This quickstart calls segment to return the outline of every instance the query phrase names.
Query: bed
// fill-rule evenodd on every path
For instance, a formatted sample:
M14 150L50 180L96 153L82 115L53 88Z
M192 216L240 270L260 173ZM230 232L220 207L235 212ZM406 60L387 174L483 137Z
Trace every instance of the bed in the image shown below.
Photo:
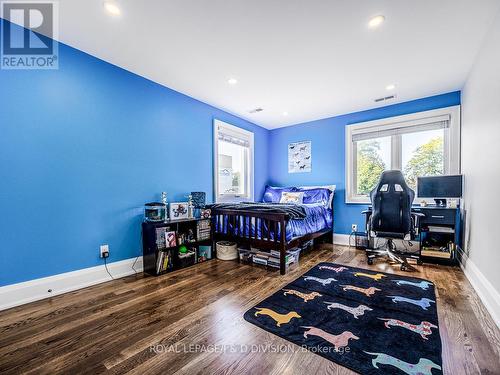
M245 245L267 251L277 249L280 253L280 274L286 274L285 256L287 251L299 246L308 241L327 236L332 241L333 229L333 198L335 190L335 185L325 186L293 187L284 188L267 186L261 203L224 203L212 205L213 237L215 241L227 240L236 242L240 245Z

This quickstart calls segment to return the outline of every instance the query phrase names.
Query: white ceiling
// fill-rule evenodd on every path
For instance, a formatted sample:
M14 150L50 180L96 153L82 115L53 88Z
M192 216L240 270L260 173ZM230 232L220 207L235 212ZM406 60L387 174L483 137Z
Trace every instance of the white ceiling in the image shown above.
M329 0L116 0L123 14L118 17L110 16L104 9L102 0L60 0L60 41L166 86L268 128L274 128L380 106L373 99L389 94L385 88L388 84L395 83L397 98L393 103L461 89L485 34L500 6L500 0ZM386 22L376 30L369 29L367 23L371 16L385 14ZM233 76L239 83L231 87L226 81ZM252 115L248 111L261 106L265 110Z

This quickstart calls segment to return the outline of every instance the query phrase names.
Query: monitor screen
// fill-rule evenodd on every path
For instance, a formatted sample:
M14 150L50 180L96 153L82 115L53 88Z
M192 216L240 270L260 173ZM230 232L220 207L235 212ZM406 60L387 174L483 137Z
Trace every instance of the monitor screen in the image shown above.
M462 198L462 185L463 175L448 175L445 176L418 177L417 184L417 195L421 198Z

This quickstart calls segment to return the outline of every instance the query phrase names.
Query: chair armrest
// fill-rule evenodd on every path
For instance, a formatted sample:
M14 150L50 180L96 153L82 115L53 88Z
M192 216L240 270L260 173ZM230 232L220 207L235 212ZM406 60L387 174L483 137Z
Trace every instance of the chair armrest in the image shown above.
M416 212L412 211L411 214L414 218L415 230L415 234L418 235L420 231L420 220L421 218L426 216L426 215L420 212Z
M372 212L372 210L365 210L360 213L367 215L365 214L371 214Z

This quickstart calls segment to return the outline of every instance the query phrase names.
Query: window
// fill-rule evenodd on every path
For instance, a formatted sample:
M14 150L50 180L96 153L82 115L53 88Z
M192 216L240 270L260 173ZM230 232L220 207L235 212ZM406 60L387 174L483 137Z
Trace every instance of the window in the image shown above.
M381 173L385 170L398 169L402 171L409 186L416 191L417 177L422 176L449 174L458 174L460 167L459 156L460 141L459 106L424 112L347 126L346 133L346 203L369 203L368 195L378 181Z
M253 159L254 135L250 132L223 122L218 120L214 120L214 166L215 198L216 202L223 202L253 200Z

